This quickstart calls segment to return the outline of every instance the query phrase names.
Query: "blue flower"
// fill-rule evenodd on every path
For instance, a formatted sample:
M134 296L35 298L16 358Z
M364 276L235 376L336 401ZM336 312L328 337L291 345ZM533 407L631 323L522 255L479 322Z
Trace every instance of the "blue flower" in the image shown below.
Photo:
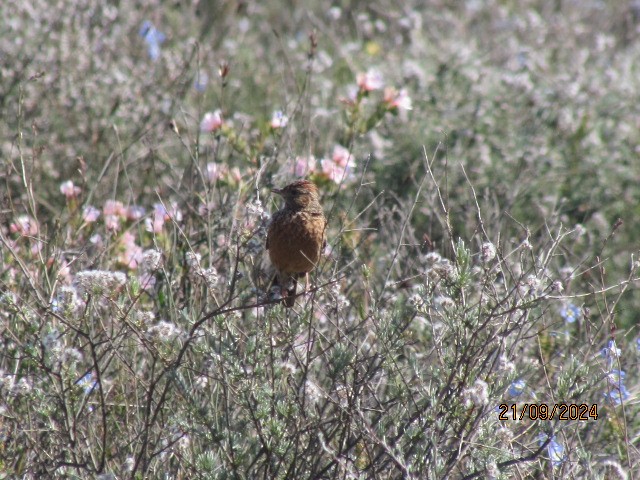
M526 387L526 383L524 380L520 379L511 383L511 384L508 390L509 395L513 397L517 397L521 395Z
M526 51L525 51L520 50L516 55L516 59L519 67L522 68L526 68L528 63L528 56Z
M282 111L278 110L273 113L270 125L273 129L284 128L287 124L289 119L288 118Z
M548 454L553 466L555 467L560 465L564 462L565 458L564 453L564 447L553 439L552 440L547 447Z
M613 364L613 362L621 356L621 349L617 348L615 340L611 340L607 343L607 347L602 348L600 353L607 361L610 369Z
M564 452L564 447L556 441L556 437L552 436L550 441L547 445L547 451L548 455L553 467L560 466L566 459ZM549 437L546 433L541 433L538 437L538 444L541 446L546 442Z
M613 405L618 406L630 397L630 394L623 382L626 376L625 371L614 369L607 375L608 391L603 394L606 401Z
M626 376L626 372L622 370L614 369L608 374L607 379L610 384L617 384L623 382Z
M622 404L622 402L627 400L630 396L629 392L624 384L620 384L619 389L617 386L612 388L610 392L605 392L603 396L606 401L614 406L618 406Z
M142 37L147 45L148 53L149 56L152 61L156 61L160 55L160 46L166 39L166 35L155 28L152 22L145 20L141 26L139 32L140 37Z
M86 374L75 383L84 388L85 396L90 394L98 387L98 382L93 380L93 374L94 373L90 372Z
M207 74L203 72L199 72L194 80L194 87L197 92L201 93L205 91L208 83L208 76Z
M570 323L574 323L578 319L581 314L581 309L572 303L570 303L562 307L560 311L561 316L566 322Z

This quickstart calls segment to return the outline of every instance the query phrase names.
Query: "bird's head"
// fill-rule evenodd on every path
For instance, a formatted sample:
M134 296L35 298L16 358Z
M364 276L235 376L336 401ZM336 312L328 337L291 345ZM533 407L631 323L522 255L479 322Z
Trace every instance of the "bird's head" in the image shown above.
M294 209L306 209L304 208L319 206L319 193L315 184L307 180L299 180L279 189L272 189L272 192L277 194L283 197L287 206Z

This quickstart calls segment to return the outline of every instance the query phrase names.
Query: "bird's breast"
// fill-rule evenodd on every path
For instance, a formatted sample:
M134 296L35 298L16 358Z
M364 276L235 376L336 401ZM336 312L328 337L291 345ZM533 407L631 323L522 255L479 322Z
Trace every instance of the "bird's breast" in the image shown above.
M269 255L272 262L279 271L285 273L306 273L312 270L319 261L324 240L326 220L322 214L315 214L303 211L295 212L282 210L275 213L269 226L267 240Z

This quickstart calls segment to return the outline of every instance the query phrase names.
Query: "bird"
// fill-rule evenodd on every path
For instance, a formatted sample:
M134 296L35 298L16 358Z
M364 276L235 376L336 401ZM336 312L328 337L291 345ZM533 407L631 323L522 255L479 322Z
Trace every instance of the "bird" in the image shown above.
M280 287L284 305L288 307L294 307L297 281L303 274L306 278L305 292L309 283L309 273L317 266L326 243L326 237L325 232L327 224L320 201L318 188L314 183L308 180L298 180L282 188L275 188L270 191L284 198L284 206L273 215L267 231L266 246L271 262L276 270L276 280Z

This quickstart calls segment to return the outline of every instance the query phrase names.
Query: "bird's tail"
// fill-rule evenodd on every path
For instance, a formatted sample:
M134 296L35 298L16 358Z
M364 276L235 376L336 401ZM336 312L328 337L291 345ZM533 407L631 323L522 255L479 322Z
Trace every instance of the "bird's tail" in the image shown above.
M286 283L283 287L283 302L286 308L290 308L294 306L296 298L295 296L296 294L297 280L295 276L292 276Z
M276 274L272 280L270 289L272 288L280 294L282 303L288 308L290 308L294 306L296 298L297 282L297 276L294 275L290 276Z

